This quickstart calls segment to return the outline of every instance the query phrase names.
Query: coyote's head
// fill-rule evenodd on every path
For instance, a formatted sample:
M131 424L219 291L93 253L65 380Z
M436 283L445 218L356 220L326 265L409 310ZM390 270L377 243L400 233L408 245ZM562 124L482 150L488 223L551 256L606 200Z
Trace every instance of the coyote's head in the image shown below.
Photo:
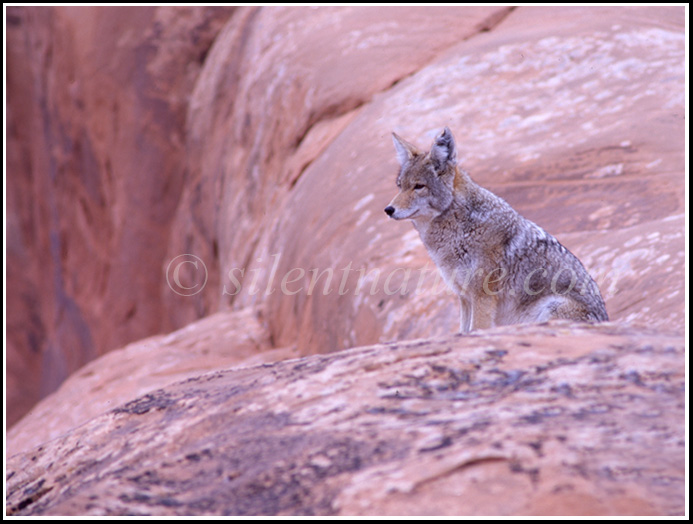
M457 158L455 141L450 130L447 126L434 141L430 151L425 153L393 133L393 139L398 159L401 167L396 181L399 192L384 211L391 217L398 220L405 219L419 219L430 220L444 211L451 205L453 198Z

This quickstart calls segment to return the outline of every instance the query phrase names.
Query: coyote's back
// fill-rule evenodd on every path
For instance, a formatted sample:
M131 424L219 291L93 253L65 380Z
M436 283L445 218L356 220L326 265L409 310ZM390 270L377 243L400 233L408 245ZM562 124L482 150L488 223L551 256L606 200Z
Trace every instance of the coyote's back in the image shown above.
M598 288L579 260L552 236L537 225L521 216L504 200L473 182L467 173L458 168L455 140L447 127L435 140L429 152L424 152L392 133L401 168L396 179L399 192L384 211L395 220L411 219L429 253L449 287L459 295L461 309L460 323L462 332L501 325L562 319L592 322L609 320Z

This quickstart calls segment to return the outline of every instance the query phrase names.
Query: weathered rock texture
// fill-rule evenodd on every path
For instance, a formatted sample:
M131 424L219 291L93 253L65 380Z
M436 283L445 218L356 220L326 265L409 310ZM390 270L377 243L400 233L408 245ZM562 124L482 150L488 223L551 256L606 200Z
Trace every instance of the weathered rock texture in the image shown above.
M680 364L684 351L680 337L610 325L588 327L558 324L504 328L477 335L377 345L243 369L209 373L152 392L120 406L65 435L7 461L8 512L19 515L219 515L328 515L412 514L417 515L681 515L684 507L684 371Z
M341 8L9 7L7 22L7 406L9 455L27 451L82 424L111 424L108 409L178 380L214 370L391 341L449 335L457 329L457 304L436 281L436 272L411 224L390 222L382 211L395 192L396 162L390 138L392 130L425 147L443 125L451 127L458 141L461 162L475 179L555 235L582 260L600 285L614 326L584 330L566 327L560 333L579 337L582 350L605 348L603 328L628 339L623 351L637 351L644 336L655 349L684 344L684 7L493 7ZM248 488L261 497L296 499L295 511L359 513L338 473L326 479L325 505L291 491L262 495L262 480ZM10 504L15 511L45 511L80 512L67 509L59 484L36 478L15 484ZM594 512L679 512L677 482L660 481L649 497L629 491L626 499ZM200 265L169 266L179 254L197 255L207 268L205 289L192 296L180 296L171 281L196 290L204 280ZM389 497L362 512L416 513L416 499ZM231 501L208 512L292 512L289 502L244 508ZM603 488L607 472L570 484L588 500ZM603 444L609 453L643 445L633 426L625 425L620 442ZM98 445L86 461L117 469L115 455L135 448L103 453ZM139 502L126 492L118 504L93 511L138 512ZM543 512L530 492L507 513ZM224 380L258 373L271 381L273 367L223 374ZM502 473L516 459L480 461ZM646 492L648 484L631 471L626 480ZM487 347L483 333L462 344ZM363 466L374 447L354 452ZM547 447L552 464L566 448ZM477 470L453 465L454 477ZM658 490L670 490L672 503L664 504ZM431 481L425 489L459 489ZM668 443L662 453L678 454L677 444ZM400 470L405 482L417 461ZM494 417L503 415L491 403L485 409ZM397 371L384 382L406 381ZM385 454L372 462L404 459ZM518 474L504 480L530 479L533 474ZM286 465L276 470L303 478ZM267 413L269 427L284 427Z
M212 40L229 16L229 8L187 8L173 9L106 7L17 7L8 9L7 45L8 255L8 420L11 424L39 398L54 390L69 374L97 356L133 340L163 331L161 269L166 254L171 225L185 180L185 122L189 96Z
M248 366L299 356L295 346L273 349L267 338L267 329L251 310L246 309L232 314L224 313L214 314L170 334L150 337L110 352L84 366L68 378L55 393L48 396L32 409L31 414L18 421L8 432L8 455L28 450L58 436L119 405L148 392L185 378L228 367Z

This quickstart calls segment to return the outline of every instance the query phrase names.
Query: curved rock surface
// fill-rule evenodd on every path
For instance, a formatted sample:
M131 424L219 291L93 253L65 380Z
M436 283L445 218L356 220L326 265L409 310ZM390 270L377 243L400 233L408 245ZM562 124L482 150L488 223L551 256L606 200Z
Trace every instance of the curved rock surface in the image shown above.
M683 7L500 7L366 8L9 7L7 13L7 422L7 450L13 464L27 464L40 445L96 464L95 490L118 485L113 503L91 506L90 477L73 477L85 498L72 499L72 489L34 469L12 466L10 509L18 513L176 513L413 513L419 492L456 490L458 474L473 491L477 468L450 458L451 475L393 488L399 498L375 491L361 509L353 478L417 477L416 436L407 436L392 451L335 437L355 459L346 469L304 465L310 458L294 432L286 441L295 465L259 465L237 481L253 493L282 501L189 506L196 494L171 507L153 502L158 495L123 486L112 470L134 450L117 451L104 441L82 455L67 450L91 423L113 436L114 407L180 380L220 369L220 381L273 380L272 369L252 365L394 341L448 336L457 329L457 301L445 292L412 224L390 222L382 210L395 192L396 161L389 134L393 130L424 147L445 124L455 132L462 165L479 181L555 236L578 256L599 283L613 324L598 327L522 328L496 332L520 356L525 333L546 355L526 354L524 373L551 357L559 338L580 342L575 351L633 351L656 367L677 359L683 370L683 347L685 232L685 28ZM641 477L617 457L612 467L569 482L576 497L536 499L534 474L504 475L514 467L540 467L514 452L487 460L485 452L468 460L514 484L527 496L506 512L514 514L577 512L674 514L680 512L678 473ZM611 410L623 438L602 441L605 456L622 457L630 444L637 458L643 444L631 407ZM558 456L569 451L548 426L536 427L553 445L544 448L547 471L565 471ZM177 293L172 280L196 291L202 282L201 265L183 264L174 275L170 265L181 254L194 254L206 267L204 290L189 297ZM451 351L486 351L497 335L477 333L467 341L451 338ZM654 438L671 465L680 454L678 439ZM449 513L500 511L478 494L466 492L479 501L478 509L451 505ZM298 490L261 491L283 475L295 477ZM456 416L461 399L450 399L430 422ZM647 389L625 366L615 384ZM607 479L627 479L627 490L605 492ZM394 369L382 383L406 382L405 369ZM373 418L374 432L390 443L394 437ZM267 414L268 424L282 435L286 424ZM341 353L300 362L341 362ZM505 408L494 401L485 408L500 419ZM575 380L588 382L592 368L579 368ZM145 444L154 464L169 464ZM448 513L442 502L421 511ZM660 471L644 457L641 471ZM229 446L235 435L213 434ZM392 345L372 349L380 359ZM180 459L173 441L163 448ZM277 396L288 382L274 382ZM681 431L668 417L665 427ZM334 400L323 394L324 410ZM313 472L304 480L300 466Z
M110 7L9 7L7 19L7 70L8 304L8 423L13 423L39 399L57 388L70 373L105 352L146 336L170 330L162 321L161 273L173 219L185 180L185 124L187 100L212 41L232 11L227 8L189 8L173 9Z
M10 458L7 465L8 513L15 515L509 515L674 515L683 513L685 473L683 346L679 337L611 325L583 326L558 323L491 330L482 334L363 347L236 370L219 371L195 377L136 398L31 451Z

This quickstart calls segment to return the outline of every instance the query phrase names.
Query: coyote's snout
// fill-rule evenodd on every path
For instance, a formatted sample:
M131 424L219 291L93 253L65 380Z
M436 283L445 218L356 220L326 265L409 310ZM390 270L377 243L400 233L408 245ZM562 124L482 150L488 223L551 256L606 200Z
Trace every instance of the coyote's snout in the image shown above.
M604 303L597 286L578 259L552 236L537 225L521 216L504 200L476 184L465 171L458 168L456 146L451 132L447 127L434 141L430 151L424 152L392 133L400 168L396 181L399 192L384 210L393 219L411 219L448 286L459 295L461 307L461 331L509 324L544 321L557 318L591 322L608 320Z

